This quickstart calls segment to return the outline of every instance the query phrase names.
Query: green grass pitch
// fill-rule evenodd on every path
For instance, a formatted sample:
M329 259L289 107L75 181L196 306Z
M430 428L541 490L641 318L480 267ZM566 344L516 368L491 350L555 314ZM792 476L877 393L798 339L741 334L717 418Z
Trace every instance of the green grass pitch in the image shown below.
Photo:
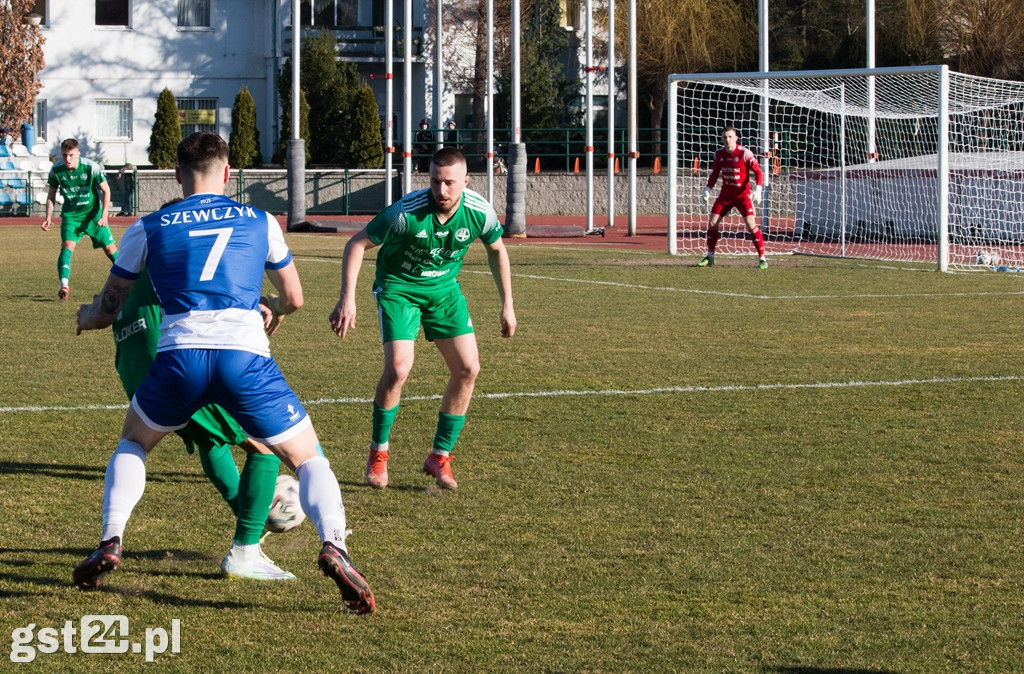
M454 463L459 492L441 494L419 470L430 443L446 371L435 349L422 340L392 439L391 486L381 493L362 485L373 391L382 358L370 290L372 255L360 276L358 328L342 343L326 321L338 297L343 237L288 234L304 286L307 306L286 320L271 346L285 375L307 406L342 488L350 529L350 553L377 593L378 615L368 618L347 614L333 585L315 568L319 542L310 524L268 539L263 548L298 580L279 584L223 580L218 569L234 528L229 511L176 438L167 438L149 458L147 489L128 526L123 564L98 592L84 593L71 586L70 569L98 543L104 467L119 434L125 403L112 364L113 344L109 331L74 336L74 314L101 286L109 267L101 253L81 244L73 259L71 302L56 302L57 237L28 226L0 227L5 259L0 274L0 638L9 670L13 631L30 624L58 629L87 615L125 615L132 640L180 620L180 650L155 655L156 666L165 671L511 672L996 672L1024 670L1024 368L1021 357L1024 274L946 274L867 262L778 257L761 273L745 261L702 269L668 255L510 242L519 330L511 341L499 338L497 295L481 247L471 250L461 279L476 325L483 368ZM143 654L66 653L37 652L33 671L135 670Z

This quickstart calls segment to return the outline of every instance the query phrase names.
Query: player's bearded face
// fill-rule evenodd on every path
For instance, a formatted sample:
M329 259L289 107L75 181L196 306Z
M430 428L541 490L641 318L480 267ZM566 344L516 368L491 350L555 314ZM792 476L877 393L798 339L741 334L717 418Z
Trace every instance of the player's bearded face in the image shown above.
M468 182L467 166L462 162L451 166L441 166L431 163L430 167L431 185L431 190L439 215L452 215L458 207L463 190Z

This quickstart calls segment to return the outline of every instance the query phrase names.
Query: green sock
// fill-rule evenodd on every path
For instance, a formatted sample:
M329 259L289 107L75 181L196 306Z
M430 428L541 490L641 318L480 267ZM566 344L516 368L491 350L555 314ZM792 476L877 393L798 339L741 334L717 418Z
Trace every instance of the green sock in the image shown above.
M231 449L229 445L220 445L208 450L200 450L199 454L202 467L204 472L220 493L223 499L227 502L236 518L238 514L238 505L237 500L239 485L239 472L231 454Z
M58 275L58 279L70 279L70 268L72 255L72 251L66 248L62 248L59 255L57 263Z
M466 415L452 415L439 411L437 429L433 443L433 448L447 452L451 452L457 440L461 430L466 420Z
M380 445L388 442L391 430L397 416L400 403L391 409L384 410L374 403L372 417L372 441Z
M278 457L272 454L248 454L242 471L238 493L239 510L237 518L234 540L241 545L257 544L261 538L274 495L280 463Z

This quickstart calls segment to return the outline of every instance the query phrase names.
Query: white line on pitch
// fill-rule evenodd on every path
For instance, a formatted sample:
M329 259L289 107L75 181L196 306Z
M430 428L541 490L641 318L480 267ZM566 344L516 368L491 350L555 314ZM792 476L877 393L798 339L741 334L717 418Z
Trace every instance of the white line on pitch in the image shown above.
M1024 381L1024 376L1008 375L985 377L955 377L924 379L803 383L790 383L708 386L675 386L635 389L559 390L532 392L484 393L473 395L478 399L544 398L591 396L631 396L673 393L702 393L818 389L833 389L969 383ZM127 403L114 405L46 406L0 407L0 413L107 410L126 409ZM350 398L326 398L304 401L304 405L370 404L373 398ZM403 402L440 400L442 395L410 396L403 397Z
M658 286L651 286L640 284L629 284L618 282L552 277L522 274L513 274L513 277L559 282L588 284L633 289L673 292L765 300L793 300L875 298L932 297L942 297L1006 296L1024 295L1024 291L995 292L991 291L936 293L911 293L889 294L865 293L846 295L762 295ZM465 270L462 273L475 274L490 274L490 272Z

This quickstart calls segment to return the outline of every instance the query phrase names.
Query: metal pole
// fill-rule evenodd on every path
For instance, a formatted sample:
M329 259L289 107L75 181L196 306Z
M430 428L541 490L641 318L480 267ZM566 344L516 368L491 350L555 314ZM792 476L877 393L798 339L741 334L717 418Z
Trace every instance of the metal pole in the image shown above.
M585 0L585 52L586 56L585 103L585 139L586 183L586 223L585 228L587 232L592 232L594 228L594 192L593 177L594 167L593 156L594 150L593 107L593 27L592 0Z
M759 163L762 169L764 188L764 199L760 206L761 214L761 226L763 234L766 225L771 193L769 189L770 181L770 161L768 157L770 151L769 112L770 96L770 80L766 77L763 81L759 131L760 135L760 152ZM761 72L767 74L769 70L769 13L768 0L759 0L759 65Z
M442 29L442 10L443 6L441 0L434 0L435 4L435 72L434 97L434 113L435 125L438 129L438 143L443 144L445 134L441 130L444 126L441 120L442 112L442 100L444 84L443 74Z
M607 67L608 87L608 102L607 109L608 131L607 183L608 199L608 227L614 227L615 209L615 108L616 97L615 76L615 0L608 0L608 63Z
M869 75L867 81L868 117L867 140L868 162L875 162L877 158L875 131L875 79L874 75ZM875 7L874 0L867 0L866 15L866 66L870 69L875 68Z
M403 58L403 130L403 194L409 193L412 189L411 181L413 168L412 159L412 63L411 59L412 37L412 0L405 0L403 16Z
M393 86L394 81L393 66L394 38L394 23L393 0L386 0L385 17L385 56L386 78L385 86L386 94L386 142L385 165L385 207L393 202L393 180L394 136L393 119L394 115Z
M487 42L486 69L487 73L486 106L486 145L487 195L487 201L493 205L494 197L494 135L493 90L494 66L493 62L494 50L493 28L494 24L494 0L487 0Z
M300 63L301 43L300 0L292 0L292 81L291 104L291 138L287 145L288 175L288 216L286 228L290 231L305 228L306 211L305 202L305 155L304 140L300 136Z
M629 187L628 208L628 235L634 237L637 233L637 179L638 145L637 92L637 70L636 9L636 0L629 0L628 35L628 133L629 137L628 174Z

